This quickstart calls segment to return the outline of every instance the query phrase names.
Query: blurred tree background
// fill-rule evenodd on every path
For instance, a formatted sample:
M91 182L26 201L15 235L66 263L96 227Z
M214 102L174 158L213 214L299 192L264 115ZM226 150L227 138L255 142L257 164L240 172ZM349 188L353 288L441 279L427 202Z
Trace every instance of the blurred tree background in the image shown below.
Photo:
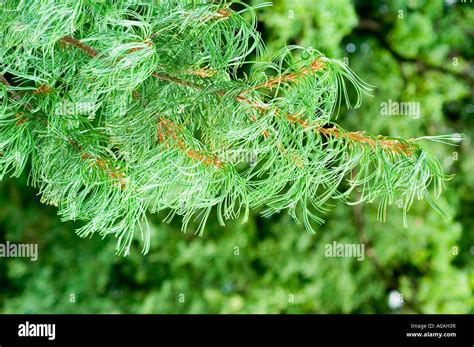
M377 206L361 205L351 207L338 204L325 216L326 222L315 235L310 235L283 213L267 220L255 213L246 225L236 221L223 228L214 220L210 220L203 237L181 233L179 219L170 224L161 223L164 216L149 216L153 231L151 252L145 256L140 254L141 245L137 242L128 258L114 256L115 239L81 239L74 233L75 223L59 221L55 208L40 204L35 189L27 186L27 177L0 182L0 243L11 242L39 243L38 262L17 258L0 258L0 312L7 313L392 313L474 313L474 266L474 149L471 142L474 134L473 69L474 5L468 2L435 0L352 1L274 0L273 6L259 9L259 28L271 54L287 44L295 44L317 48L328 56L343 59L366 81L377 87L372 98L367 98L359 110L342 110L339 117L344 128L409 138L427 135L462 133L467 136L458 147L431 144L431 149L441 160L446 171L456 175L438 202L452 218L443 218L423 201L417 202L408 215L408 228L403 228L401 208L391 207L387 223L376 222ZM366 259L325 257L324 246L334 241L341 243L366 243ZM381 104L391 102L419 102L421 113L417 116L401 115L383 116ZM264 3L259 0L246 0L253 5Z

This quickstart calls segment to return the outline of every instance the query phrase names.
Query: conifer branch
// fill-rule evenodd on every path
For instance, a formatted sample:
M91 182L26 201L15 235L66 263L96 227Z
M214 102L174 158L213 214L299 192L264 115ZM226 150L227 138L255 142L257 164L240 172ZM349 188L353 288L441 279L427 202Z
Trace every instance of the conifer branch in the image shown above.
M85 160L90 159L94 159L94 163L97 168L102 171L106 173L114 182L119 180L119 185L121 189L125 189L126 185L126 180L123 173L119 173L114 171L104 159L98 157L94 157L89 154L84 152L82 146L75 141L76 140L69 139L68 143L69 142L73 148L76 148L81 153L81 159ZM49 93L52 89L51 87L46 85L42 85L33 92L34 95L43 94ZM28 121L28 118L23 115L23 112L19 112L15 114L16 119L17 117L16 126L20 126ZM11 87L11 83L2 75L0 73L0 81L6 86ZM11 91L12 96L16 101L22 98L15 93ZM24 105L27 110L30 111L34 108L28 103Z
M167 137L171 137L174 141L179 149L187 154L190 158L195 159L201 162L205 165L212 165L222 169L222 161L216 157L208 157L203 153L187 147L183 140L179 139L178 131L179 132L183 130L178 126L169 120L165 119L159 120L158 121L158 129L157 136L160 143L164 143Z
M179 140L177 143L179 148L191 158L203 163L206 165L213 165L217 167L222 167L222 163L219 159L212 157L208 157L202 152L191 149L187 149L183 141ZM91 57L95 57L99 54L95 49L70 36L65 36L59 41L72 45L81 50ZM154 72L152 76L164 81L172 82L187 87L196 88L200 88L202 87L186 81L170 76ZM169 126L168 130L173 129L177 126L168 120L166 121ZM35 91L36 94L51 90L46 88L40 87L41 92ZM112 172L108 175L116 179L116 174ZM173 139L177 140L174 130L172 131ZM159 138L162 139L163 133L159 130ZM135 92L134 97L137 99L141 97ZM103 162L101 160L99 167L104 168ZM161 130L161 124L157 125ZM121 186L124 187L124 183L122 182Z
M311 63L308 67L304 68L297 72L287 73L274 77L263 83L244 91L237 96L238 101L243 102L260 111L265 111L271 107L264 103L257 102L245 96L248 92L264 88L271 89L282 83L294 82L300 77L319 71L324 68L324 62L319 58ZM410 147L405 144L400 143L396 140L388 140L379 135L376 139L364 136L362 132L347 132L342 134L334 125L331 129L323 128L318 128L317 131L326 136L331 136L337 138L342 138L363 144L367 144L372 148L379 144L383 149L392 151L395 153L402 153L406 155L411 155ZM188 87L200 90L204 87L175 77L155 72L151 75L163 81L175 83L181 86ZM61 38L61 41L72 45L80 49L93 58L98 54L96 50L80 41L69 36ZM192 150L185 151L193 158L200 158L207 164L212 162L220 164L215 166L221 166L221 162L217 159L207 158L201 153L196 153ZM304 127L309 127L308 123L292 115L287 115L288 120L292 122L297 122ZM210 77L203 72L198 70L196 74L201 76ZM264 136L268 138L269 132L264 129ZM180 141L179 146L184 151L184 145ZM217 94L222 96L226 93L222 91Z
M90 46L87 45L76 39L71 36L67 35L68 36L65 36L60 39L60 43L67 45L71 45L81 50L90 57L95 58L98 54L98 52Z
M270 61L259 61L265 48L257 31L254 9L239 3L243 10L233 11L231 1L224 5L198 0L190 4L183 2L165 2L136 5L121 2L93 5L83 1L62 3L51 2L17 3L13 0L5 0L0 28L0 147L0 179L6 175L19 176L31 160L31 183L38 188L44 202L56 205L62 218L86 222L77 232L80 236L113 235L117 238L117 252L127 253L137 231L144 241L144 253L149 247L149 231L144 220L149 212L170 211L169 219L181 215L183 232L193 219L199 222L196 232L201 234L214 207L220 224L240 216L246 221L251 210L262 208L264 217L285 210L298 222L302 221L309 232L314 232L314 223L323 224L322 215L332 199L348 203L379 202L379 219L383 220L388 206L401 201L405 217L414 200L424 198L439 211L432 197L439 195L449 177L444 174L440 163L422 143L427 140L446 143L454 139L447 136L421 137L408 140L344 130L335 121L342 103L352 108L348 87L355 92L355 108L371 89L343 63L327 57L317 50L295 46L286 47ZM251 65L243 78L236 78L237 68ZM250 64L246 57L255 52L257 62ZM25 24L22 30L15 31L18 21ZM11 85L5 76L12 76L15 86ZM350 201L354 191L357 201Z

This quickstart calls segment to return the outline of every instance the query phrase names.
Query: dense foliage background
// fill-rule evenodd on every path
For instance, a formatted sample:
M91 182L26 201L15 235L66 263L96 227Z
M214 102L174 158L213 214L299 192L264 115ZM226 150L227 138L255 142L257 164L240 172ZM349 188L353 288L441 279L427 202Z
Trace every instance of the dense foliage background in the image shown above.
M474 6L469 3L436 0L351 1L275 0L273 6L259 9L259 28L271 53L288 43L315 47L329 56L344 59L366 81L377 86L373 98L367 98L361 109L340 112L340 121L345 128L395 136L412 137L450 133L464 133L468 137L458 147L431 145L432 151L442 160L445 170L456 175L439 202L453 218L444 218L431 209L425 201L417 202L409 214L409 228L403 228L401 209L391 208L387 223L376 222L377 206L364 205L351 207L337 204L326 216L327 221L316 235L310 235L283 213L266 220L255 213L247 225L236 221L223 228L211 219L203 237L181 233L179 219L169 225L161 222L164 216L150 216L153 231L151 252L145 256L140 254L141 245L137 242L128 258L114 256L115 239L80 239L74 234L75 223L60 221L55 209L40 203L35 190L27 186L27 177L0 182L0 243L11 242L39 243L39 257L37 263L26 259L0 258L0 311L7 313L287 313L379 313L402 312L443 313L473 313L474 201L474 151L471 140L474 134L473 117L473 38ZM366 243L366 256L364 262L352 258L325 258L324 246L334 241L341 243ZM400 115L387 116L382 114L380 106L390 100L397 102L418 102L421 110L419 117ZM262 4L259 0L249 1L253 4Z

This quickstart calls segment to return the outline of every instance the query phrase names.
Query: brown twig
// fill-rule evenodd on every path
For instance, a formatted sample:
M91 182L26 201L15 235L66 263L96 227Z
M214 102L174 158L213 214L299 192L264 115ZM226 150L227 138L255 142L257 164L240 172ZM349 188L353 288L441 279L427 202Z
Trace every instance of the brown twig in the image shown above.
M219 158L215 157L210 157L204 154L203 152L188 148L183 140L177 135L178 131L181 131L180 127L174 123L168 120L159 118L158 125L157 137L159 142L162 143L166 141L166 137L171 137L177 145L181 151L185 152L192 159L198 160L207 166L214 166L220 168L222 167L222 162Z
M354 142L361 144L368 145L373 149L374 149L378 146L386 151L390 151L395 154L402 154L410 157L413 153L413 149L410 144L401 142L397 140L389 139L382 136L378 136L377 138L368 137L364 135L364 132L341 132L338 128L334 127L330 128L323 128L321 127L316 130L327 137L344 138L350 139L353 143Z
M145 43L145 44L150 47L154 46L153 40L152 42L150 39L148 39L141 43ZM131 53L139 51L143 49L143 47L136 47L131 49L127 52L130 53Z
M230 17L231 15L231 11L227 8L221 8L212 15L207 15L202 18L203 20L214 19L226 19Z
M189 157L193 159L197 159L206 165L212 164L218 167L222 167L222 163L220 160L213 157L211 158L207 157L204 153L191 149L186 149L184 144L181 139L178 143L178 147L186 153ZM71 45L81 50L91 57L97 56L98 52L93 48L70 36L64 36L60 41ZM183 86L194 88L198 87L200 88L202 87L191 82L186 81L167 75L155 72L152 76L161 80L167 81L179 84ZM134 98L139 98L139 94L134 91L133 94Z
M72 139L67 139L72 148L76 149L76 150L81 153L80 158L85 161L92 158L94 166L95 166L102 171L114 181L119 183L118 186L121 190L125 189L127 184L127 180L123 172L118 172L115 168L111 168L109 163L105 159L92 155L84 150L81 144L79 144L76 140Z
M87 45L76 39L71 36L65 36L60 39L60 43L65 44L71 45L83 51L88 55L91 57L96 57L98 54L98 52L90 46Z
M174 83L185 87L189 87L195 89L203 89L203 86L184 80L171 76L161 73L154 72L153 74L152 72L152 76L163 81L173 82Z
M337 127L329 128L324 128L320 127L315 130L327 137L333 137L344 138L360 144L368 145L372 148L380 147L395 154L412 155L412 150L411 146L398 140L388 139L382 136L374 138L365 136L363 132L341 132ZM271 88L280 83L288 83L294 81L298 78L323 69L325 63L319 58L313 61L308 67L304 68L298 72L284 74L271 79L262 84L245 91L236 96L236 100L246 104L260 112L267 112L273 108L277 113L281 113L279 109L260 101L256 101L246 95L249 91L264 88ZM152 76L161 80L175 83L182 86L200 90L204 88L202 85L194 83L164 74L155 72ZM91 56L91 52L98 53L94 49L86 45L75 39L69 37L67 41ZM309 127L308 122L295 115L287 115L287 119L291 122L296 122L305 127ZM269 132L264 130L263 134L265 138L269 138ZM225 91L220 91L216 94L220 96L225 95Z
M301 70L294 72L282 74L272 78L263 83L249 89L245 91L240 94L242 96L248 93L248 92L264 88L268 89L272 89L276 86L280 84L284 84L296 81L299 78L315 72L320 71L325 67L324 63L321 58L317 58L307 67L301 69Z
M124 173L116 171L114 168L111 168L109 163L105 160L99 157L94 157L88 153L84 153L81 155L81 159L85 160L89 159L93 159L94 165L101 170L114 181L118 182L118 186L121 190L125 189L127 185L127 181Z
M382 136L375 138L365 136L363 132L342 132L335 126L331 128L320 127L315 130L327 137L345 138L357 143L368 145L373 149L378 146L387 151L391 151L392 153L412 156L412 147L408 144L395 140L386 138ZM269 110L270 106L266 104L259 104L245 96L247 92L263 88L268 88L270 89L279 84L292 82L301 77L320 70L324 68L324 63L320 59L316 59L307 67L298 72L290 73L278 76L269 80L262 84L252 88L240 94L237 98L238 101L244 102L259 110L265 112ZM304 128L310 127L309 123L301 118L299 114L287 114L286 117L290 122L299 124ZM278 108L274 108L277 114L281 112ZM263 136L268 137L268 132Z
M35 95L43 94L47 94L51 92L52 90L52 88L50 86L46 85L42 85L36 89L33 93Z
M115 180L118 179L120 180L120 188L123 190L126 186L126 180L123 175L123 173L118 173L111 169L110 168L105 160L101 158L95 157L95 163L97 167L104 171L108 176ZM19 126L25 123L29 119L23 116L23 111L16 114L17 119L16 125ZM82 147L75 140L70 140L69 143L75 148L82 152ZM0 73L0 80L3 84L7 86L11 86L11 83ZM48 92L51 90L49 86L42 86L36 90L42 92L40 93ZM92 157L92 156L84 152L80 157L84 160ZM11 91L12 97L17 100L20 98L17 94ZM29 110L33 109L29 103L24 106ZM40 94L35 92L32 94Z
M7 79L5 78L3 74L0 74L0 80L3 84L7 86L11 86L11 85Z

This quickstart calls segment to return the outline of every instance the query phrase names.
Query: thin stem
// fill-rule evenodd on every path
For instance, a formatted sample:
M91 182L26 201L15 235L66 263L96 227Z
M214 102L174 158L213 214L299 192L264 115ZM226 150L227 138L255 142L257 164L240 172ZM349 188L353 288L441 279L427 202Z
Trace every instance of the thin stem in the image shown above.
M188 155L192 159L196 160L196 159L206 165L210 165L211 164L217 167L222 167L222 163L219 159L212 157L208 157L203 153L201 151L197 151L193 149L186 149L183 141L181 139L178 143L178 147ZM59 40L64 43L69 44L81 50L91 57L95 57L98 55L98 51L76 39L70 36L65 36ZM161 80L175 83L186 87L195 88L203 88L196 84L173 77L165 74L154 72L152 76ZM139 94L134 91L133 95L136 100L140 97Z
M91 57L96 57L98 54L98 52L90 46L87 45L76 39L71 36L65 36L60 39L60 43L71 45L82 50L83 51L88 55Z
M385 150L408 156L412 156L412 150L410 146L397 140L389 139L380 135L375 138L365 136L363 132L341 132L335 125L331 128L324 128L320 127L315 130L327 137L343 138L364 145L369 145L373 150L377 145ZM324 68L324 63L319 59L317 59L307 67L298 72L278 76L262 84L241 93L236 97L236 100L247 104L261 112L266 112L271 109L270 105L254 100L244 95L252 90L264 88L271 88L280 83L287 83L293 81L302 76L304 76L316 71L319 71ZM197 84L171 76L161 73L154 72L152 76L161 80L171 82L185 87L189 87L195 89L204 89L202 85ZM96 56L98 52L91 47L69 36L60 39L80 49L90 56ZM291 122L298 122L301 126L306 127L310 126L307 122L293 115L287 115L287 119ZM216 93L222 97L226 92L221 91ZM276 113L281 112L281 110L275 107ZM267 139L268 131L263 134Z
M177 134L177 130L181 130L176 124L171 121L164 119L158 118L158 131L157 136L160 143L165 142L165 135L167 135L173 139L181 151L186 152L190 158L195 159L201 162L205 165L211 165L222 169L222 162L219 158L215 157L208 157L203 153L199 151L192 149L187 149L184 141L180 139Z
M119 173L110 168L106 160L98 157L94 157L96 166L107 174L107 175L114 180L120 179L120 188L123 190L126 186L126 180L124 177L123 173ZM28 118L23 116L23 112L20 112L15 115L18 119L15 125L19 126L23 124L28 121ZM48 92L52 89L48 86L42 86L32 94L38 94ZM72 147L77 149L81 152L83 152L82 146L75 141L70 139L69 143L73 146ZM11 84L4 75L0 74L0 82L7 86L11 86ZM84 153L81 155L81 159L85 160L93 157L89 153ZM17 100L20 98L17 94L12 91L10 91L14 99ZM25 104L25 108L31 111L33 107L29 104Z
M309 66L304 68L299 71L290 73L282 74L272 78L261 84L251 88L245 91L240 94L242 96L248 92L264 88L271 89L278 85L283 83L283 84L296 81L297 79L301 77L315 72L320 71L324 68L324 62L319 58L312 62Z

